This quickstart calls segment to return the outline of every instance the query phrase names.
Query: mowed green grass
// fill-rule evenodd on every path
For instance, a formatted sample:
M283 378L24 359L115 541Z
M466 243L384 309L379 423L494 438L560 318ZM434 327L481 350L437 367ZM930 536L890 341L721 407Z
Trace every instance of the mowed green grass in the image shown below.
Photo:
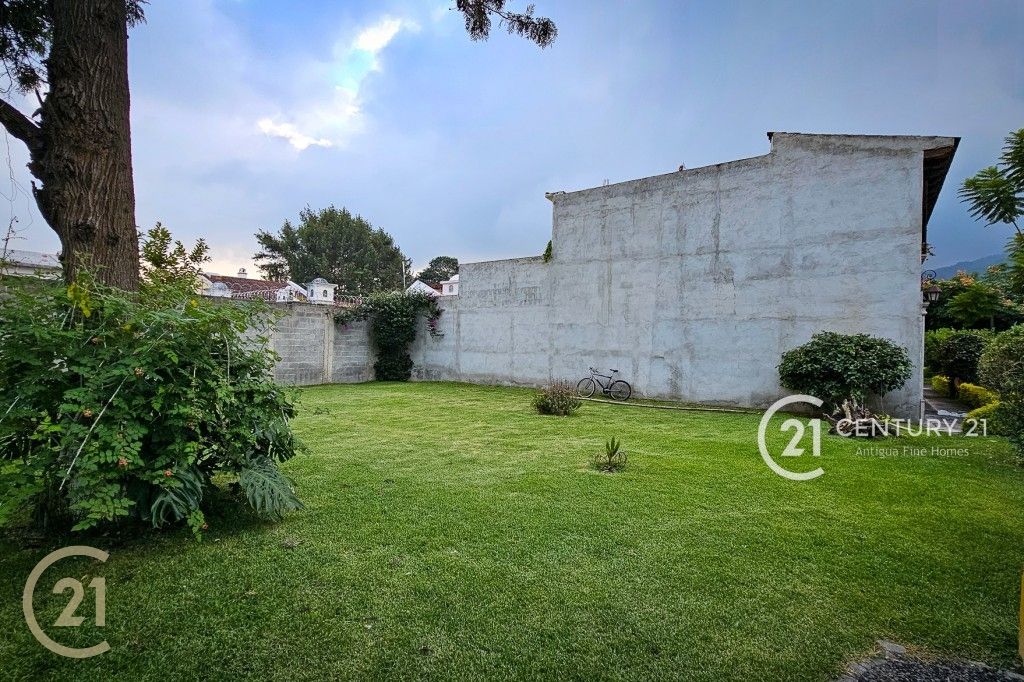
M1000 439L938 438L889 440L884 446L967 447L966 456L881 456L856 453L864 444L826 436L820 460L794 459L791 468L822 466L826 474L813 482L791 482L771 473L757 452L758 415L658 410L588 403L573 418L543 417L531 411L531 391L441 383L326 386L303 390L297 427L310 451L286 466L308 508L277 524L261 523L232 511L212 515L209 535L199 544L183 533L107 543L103 536L75 540L111 550L106 564L70 559L47 572L36 595L37 610L47 633L64 643L84 647L105 637L112 650L86 662L59 658L36 644L21 618L21 593L31 566L55 546L27 550L10 543L0 545L0 677L7 679L213 679L478 678L561 679L831 679L881 638L1003 666L1015 666L1020 574L1024 561L1024 473ZM68 598L48 594L56 579L67 574L107 578L107 627L74 632L51 625ZM612 434L623 440L630 465L618 474L598 474L587 465ZM770 443L780 453L788 439L777 432ZM82 612L92 613L89 592Z

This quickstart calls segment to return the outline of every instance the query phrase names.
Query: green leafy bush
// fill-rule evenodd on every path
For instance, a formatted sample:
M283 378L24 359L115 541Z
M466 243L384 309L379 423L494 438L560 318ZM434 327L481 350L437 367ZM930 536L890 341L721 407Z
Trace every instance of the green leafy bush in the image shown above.
M938 393L943 396L950 397L952 389L950 379L943 375L934 375L931 379L931 387Z
M960 384L958 388L958 397L960 401L972 408L980 408L998 401L998 395L995 393L981 386L965 382Z
M272 381L271 370L276 356L246 330L265 327L270 309L260 304L216 301L196 295L196 269L205 257L204 243L189 253L179 242L172 247L169 233L159 225L149 232L143 251L147 266L140 291L136 295L102 286L85 272L71 286L33 279L5 278L0 303L0 393L4 401L0 426L0 522L22 518L17 512L28 508L44 530L58 530L71 523L77 531L110 522L138 519L157 527L185 522L198 534L207 524L202 510L214 477L236 480L254 510L271 518L301 507L291 483L276 466L294 455L299 447L288 423L295 411L289 395Z
M982 380L986 386L999 393L1000 401L996 414L999 433L1008 436L1015 445L1021 457L1024 458L1024 325L1018 325L998 335L986 349L980 363Z
M814 335L809 342L785 353L778 368L782 385L791 390L817 397L832 407L838 407L847 399L861 404L869 394L881 395L903 386L910 377L911 365L907 350L888 340L863 334L848 335L831 332L822 332Z
M1024 370L1024 325L1017 325L997 335L986 347L979 361L979 379L984 386L999 394L1005 390L1005 385L1014 377L1020 376Z
M442 312L433 296L419 292L387 292L373 294L357 309L339 312L334 321L345 324L355 319L369 319L371 337L377 352L377 359L374 365L375 379L383 381L409 381L413 363L407 349L415 339L419 315L426 313L428 317L428 329L432 336L441 336L437 329L437 321Z
M534 408L541 414L563 416L567 416L576 412L582 404L573 385L565 381L556 381L536 395L533 401Z
M924 360L926 368L934 372L937 371L941 364L940 347L942 342L952 334L955 330L951 328L939 328L941 329L930 330L925 332L924 343Z
M965 415L964 420L964 424L965 428L970 428L972 421L980 423L983 419L985 426L984 432L988 435L1008 435L1001 425L999 417L999 401L996 401L972 410ZM977 433L983 433L979 426Z
M987 345L994 335L990 331L980 330L957 330L947 336L939 345L939 359L937 369L950 378L955 389L961 382L975 383L978 378L978 366L980 358Z

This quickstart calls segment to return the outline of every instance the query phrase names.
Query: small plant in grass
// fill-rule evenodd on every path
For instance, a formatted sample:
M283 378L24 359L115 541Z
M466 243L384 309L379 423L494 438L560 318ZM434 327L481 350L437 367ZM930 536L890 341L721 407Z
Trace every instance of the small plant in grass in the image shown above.
M575 387L565 381L556 381L536 395L533 401L533 405L540 414L563 416L568 416L576 412L582 404L576 393Z
M627 463L627 454L622 448L622 443L614 436L605 443L604 452L597 455L595 459L595 465L597 469L606 472L616 472L624 469Z

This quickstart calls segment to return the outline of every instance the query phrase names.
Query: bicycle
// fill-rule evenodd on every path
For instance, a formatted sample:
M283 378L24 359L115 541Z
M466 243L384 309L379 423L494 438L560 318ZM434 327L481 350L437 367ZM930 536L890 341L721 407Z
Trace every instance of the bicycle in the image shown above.
M577 385L577 392L580 397L587 398L593 396L598 386L600 386L603 394L615 400L628 400L632 392L631 386L624 380L614 378L619 370L611 369L611 375L604 375L597 372L594 368L589 368L591 376L580 380Z

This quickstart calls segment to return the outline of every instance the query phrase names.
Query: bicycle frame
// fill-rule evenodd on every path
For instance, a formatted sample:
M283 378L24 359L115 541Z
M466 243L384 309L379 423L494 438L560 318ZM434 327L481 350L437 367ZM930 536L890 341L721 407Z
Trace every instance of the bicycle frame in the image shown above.
M590 369L591 378L601 387L602 393L608 395L615 376L619 372L615 371L610 375L605 375L598 373L592 366ZM601 378L608 380L603 382Z

